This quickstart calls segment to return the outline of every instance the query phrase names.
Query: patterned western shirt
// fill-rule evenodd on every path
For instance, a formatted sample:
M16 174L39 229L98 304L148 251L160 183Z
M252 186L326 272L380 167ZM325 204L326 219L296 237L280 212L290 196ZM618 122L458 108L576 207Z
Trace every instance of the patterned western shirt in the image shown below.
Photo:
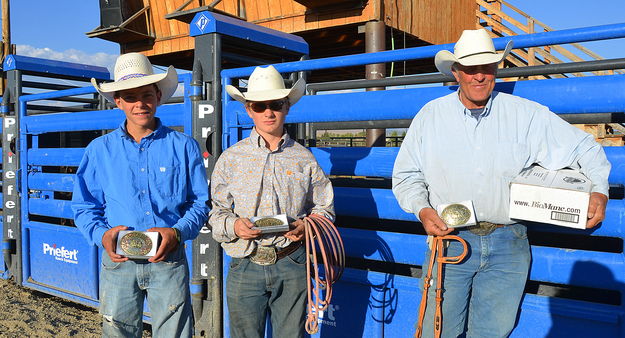
M228 148L220 157L217 162L211 178L211 189L212 209L209 216L209 223L212 227L212 234L215 240L220 242L226 253L232 257L240 258L250 255L258 245L282 248L290 244L290 240L281 235L269 234L250 241L238 238L235 234L234 223L237 218L250 218L256 216L269 216L285 213L291 222L313 213L323 215L334 221L333 192L332 185L309 150L292 140L285 132L276 150L271 151L266 147L266 143L254 129L249 137Z

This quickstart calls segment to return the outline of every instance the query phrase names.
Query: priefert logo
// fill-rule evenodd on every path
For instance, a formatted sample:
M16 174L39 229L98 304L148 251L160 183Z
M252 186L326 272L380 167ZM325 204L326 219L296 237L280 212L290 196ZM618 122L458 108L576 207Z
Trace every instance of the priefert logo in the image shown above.
M77 257L78 251L77 249L72 250L68 250L63 246L58 248L56 244L49 245L48 243L43 243L43 253L53 256L56 260L76 264L79 262Z

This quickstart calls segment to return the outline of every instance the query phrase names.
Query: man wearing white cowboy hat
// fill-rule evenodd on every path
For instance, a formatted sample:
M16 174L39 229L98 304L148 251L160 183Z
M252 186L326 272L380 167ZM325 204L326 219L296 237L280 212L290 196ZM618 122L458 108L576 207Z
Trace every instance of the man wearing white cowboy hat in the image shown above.
M151 314L153 335L157 337L191 337L193 324L189 287L189 271L184 249L184 241L195 238L207 218L208 186L198 144L190 137L164 126L155 115L157 107L172 96L178 84L176 70L170 66L166 73L154 74L152 66L147 57L138 53L128 53L118 57L114 69L115 82L99 84L91 80L98 92L124 112L126 118L119 128L94 140L88 145L77 172L72 201L75 223L88 241L103 249L100 277L100 311L103 315L103 337L142 337L143 299L147 297ZM160 242L155 255L146 260L132 259L116 253L116 241L119 231L128 230L159 232Z
M247 93L242 93L235 87L229 86L225 89L234 99L244 104L245 110L255 124L249 136L227 149L218 159L211 178L211 190L212 208L209 219L214 239L220 242L226 253L232 257L226 284L231 337L264 337L266 318L269 311L274 337L304 337L306 286L305 250L301 244L304 228L303 217L315 213L334 220L333 190L330 182L308 149L292 140L284 129L284 122L289 110L304 94L306 84L300 78L291 89L285 89L283 78L273 66L255 68L249 79ZM286 214L291 228L288 232L264 234L254 228L250 218L257 216L269 216Z
M446 264L443 277L442 337L455 337L463 333L471 337L506 337L512 331L529 270L530 253L525 226L508 218L509 184L523 169L535 164L554 170L569 167L581 169L593 182L587 225L590 229L604 219L608 188L609 163L600 145L591 136L571 126L542 105L516 96L494 91L497 66L507 56L513 44L509 42L503 54L497 54L487 30L464 30L452 53L442 50L435 55L435 66L443 73L453 75L459 85L457 91L427 103L414 118L398 153L393 172L393 191L403 210L416 214L428 235L442 236L455 231L440 218L435 209L438 205L472 201L478 225L467 228L458 228L457 234L468 243L469 252L464 261L456 265ZM424 337L433 335L434 287L430 293L423 330ZM446 256L458 256L462 251L462 244L452 240L448 245ZM430 253L428 249L423 273L424 277Z

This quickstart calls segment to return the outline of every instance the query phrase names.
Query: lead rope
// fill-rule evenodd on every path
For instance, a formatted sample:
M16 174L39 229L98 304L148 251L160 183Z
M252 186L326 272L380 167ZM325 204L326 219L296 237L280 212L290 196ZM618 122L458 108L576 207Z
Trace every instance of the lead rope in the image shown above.
M306 266L307 276L307 317L305 325L306 331L310 334L315 334L318 330L319 313L327 308L331 301L332 295L332 284L338 281L343 272L345 265L345 253L342 239L335 225L329 219L320 215L312 214L304 218L305 226L305 239L307 262ZM318 260L319 255L322 259L323 269L323 273L320 273L320 268ZM325 290L324 294L321 290Z
M448 235L444 236L433 236L431 246L431 250L427 273L423 280L424 284L421 301L419 309L419 314L417 328L415 334L415 338L422 338L423 322L427 306L427 296L431 280L434 262L436 259L437 267L436 304L436 309L434 319L434 336L437 338L441 337L442 323L442 302L443 264L458 264L464 259L468 252L467 244L465 240L455 235ZM453 257L448 257L443 255L443 240L455 240L461 243L463 247L463 251L460 255Z

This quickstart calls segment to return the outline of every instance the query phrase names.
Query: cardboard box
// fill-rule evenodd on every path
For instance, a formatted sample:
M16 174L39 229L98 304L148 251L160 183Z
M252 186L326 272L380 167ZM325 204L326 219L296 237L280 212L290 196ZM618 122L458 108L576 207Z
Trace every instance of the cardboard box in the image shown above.
M511 182L510 193L510 210L509 217L513 219L524 220L551 224L581 229L586 229L587 213L592 182L577 170L566 169L551 171L536 165L523 171Z

